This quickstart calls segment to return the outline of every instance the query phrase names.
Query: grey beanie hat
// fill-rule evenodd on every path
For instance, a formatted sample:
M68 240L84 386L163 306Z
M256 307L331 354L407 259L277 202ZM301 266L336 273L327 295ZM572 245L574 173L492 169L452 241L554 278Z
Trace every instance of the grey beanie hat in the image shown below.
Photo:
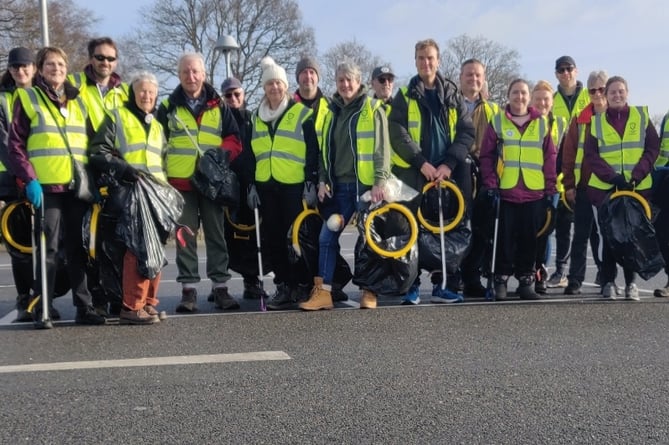
M296 74L296 81L299 81L299 75L304 69L311 68L316 71L317 75L319 79L321 78L320 67L317 61L314 57L310 56L304 56L298 63L296 69L295 76Z

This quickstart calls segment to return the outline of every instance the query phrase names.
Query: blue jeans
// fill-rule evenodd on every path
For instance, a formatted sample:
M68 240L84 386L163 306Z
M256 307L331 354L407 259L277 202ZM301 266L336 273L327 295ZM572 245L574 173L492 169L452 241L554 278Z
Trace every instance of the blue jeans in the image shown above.
M325 201L321 208L321 213L326 221L333 214L338 213L342 215L347 224L357 208L358 187L356 183L339 183L334 185L332 198ZM328 229L327 224L324 223L321 229L319 237L319 249L318 272L323 279L323 283L328 285L332 284L333 277L337 258L340 249L339 240L342 231L334 232Z

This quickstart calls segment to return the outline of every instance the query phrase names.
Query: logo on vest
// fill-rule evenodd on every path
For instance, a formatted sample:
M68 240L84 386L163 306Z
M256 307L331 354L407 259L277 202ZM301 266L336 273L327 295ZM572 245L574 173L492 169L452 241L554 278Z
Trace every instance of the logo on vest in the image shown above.
M630 133L633 134L638 134L638 127L636 122L631 122L629 127L630 129Z
M290 112L286 114L286 119L289 124L293 120L295 116L293 112Z
M506 136L510 137L514 135L514 131L510 129L506 131Z

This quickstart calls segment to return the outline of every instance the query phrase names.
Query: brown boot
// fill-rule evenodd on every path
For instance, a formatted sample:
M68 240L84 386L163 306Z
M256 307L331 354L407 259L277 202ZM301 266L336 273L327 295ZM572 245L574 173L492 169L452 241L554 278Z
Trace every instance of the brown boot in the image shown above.
M364 289L360 301L360 309L375 309L377 306L377 298L375 294L368 290Z
M330 290L323 289L323 281L322 277L314 277L314 286L312 289L309 299L299 304L300 309L310 311L325 309L332 309L334 307Z

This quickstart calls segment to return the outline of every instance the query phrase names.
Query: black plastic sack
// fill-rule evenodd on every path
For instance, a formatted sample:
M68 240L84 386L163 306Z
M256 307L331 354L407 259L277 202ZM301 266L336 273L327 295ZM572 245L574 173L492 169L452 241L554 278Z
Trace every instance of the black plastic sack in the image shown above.
M229 254L229 268L234 271L244 276L255 276L259 275L258 266L257 246L255 225L255 219L252 211L243 205L236 209L226 209L226 215L224 225L224 230L226 242ZM264 274L271 272L272 268L267 255L262 256Z
M444 234L445 253L444 258L448 274L456 274L463 259L470 250L472 233L470 219L465 215L457 226ZM431 226L439 227L439 214L438 193L442 192L442 209L444 225L448 225L456 216L459 210L459 205L453 193L447 189L441 189L434 187L424 193L420 207L422 216ZM442 271L441 241L439 233L434 233L420 224L418 242L419 268L429 271Z
M230 207L235 207L239 206L240 192L239 182L236 173L230 168L229 157L229 151L220 149L210 149L201 156L198 162L196 170L191 179L191 183L197 191L207 198L218 204Z
M167 183L158 180L151 176L142 175L138 181L132 186L116 227L116 234L125 245L138 259L138 272L143 276L150 279L154 278L166 263L163 246L174 229L184 207L184 200L180 193Z
M309 215L303 219L298 230L298 246L293 245L292 233L295 226L292 224L288 232L289 260L294 264L302 261L309 275L314 276L318 276L319 239L319 235L324 222L321 216L315 213ZM345 259L338 253L336 261L333 282L339 285L343 288L352 278L352 273L349 265Z
M404 256L397 258L388 258L380 255L372 250L365 238L365 222L369 214L368 208L358 214L357 225L359 236L355 246L355 255L353 283L376 294L385 295L401 295L406 293L418 275L418 247L415 243ZM404 216L393 210L375 217L371 223L370 236L375 244L385 251L396 251L407 245L411 235L410 225Z
M646 215L643 207L639 200L633 197L624 195L613 199L607 198L600 207L598 213L598 218L603 238L610 246L617 263L624 267L637 273L645 280L651 278L659 272L664 267L664 261L661 255L653 225Z

